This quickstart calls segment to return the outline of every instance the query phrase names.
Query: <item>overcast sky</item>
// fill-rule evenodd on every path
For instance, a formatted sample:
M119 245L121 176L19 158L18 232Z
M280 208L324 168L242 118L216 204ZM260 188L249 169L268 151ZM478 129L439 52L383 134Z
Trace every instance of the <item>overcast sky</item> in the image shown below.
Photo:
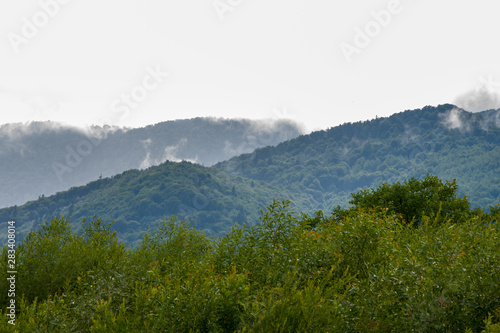
M500 74L500 47L498 42L500 3L494 0L459 1L401 0L190 0L17 0L0 2L0 123L50 120L79 125L104 124L137 127L168 120L208 116L231 118L275 119L290 118L304 124L307 130L324 129L346 122L370 119L428 105L456 103L473 111L489 108L499 108Z

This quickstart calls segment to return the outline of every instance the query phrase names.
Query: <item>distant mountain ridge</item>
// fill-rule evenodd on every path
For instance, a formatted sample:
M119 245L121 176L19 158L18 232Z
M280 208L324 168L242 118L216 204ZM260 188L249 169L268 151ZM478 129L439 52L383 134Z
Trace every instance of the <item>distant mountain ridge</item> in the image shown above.
M470 195L472 205L486 207L500 202L500 110L491 110L472 114L453 105L447 104L436 107L430 106L416 110L410 110L387 117L361 122L344 124L327 130L319 131L290 140L273 147L260 148L249 154L245 154L217 164L213 167L229 173L280 185L297 184L323 204L323 208L328 209L341 201L346 202L352 192L364 187L375 187L384 182L402 181L412 176L423 177L428 173L450 180L456 178L460 187L461 193Z
M4 207L23 204L42 195L47 196L74 186L83 185L101 176L106 177L118 174L130 169L142 169L168 161L179 161L186 160L209 166L245 152L250 152L259 147L273 145L300 135L302 131L297 124L286 120L278 120L270 122L238 119L194 118L164 122L142 128L127 129L108 126L101 127L97 126L84 130L51 122L35 122L27 124L7 124L0 127L0 207Z
M351 194L363 188L376 187L383 183L401 182L412 177L423 178L429 173L445 180L457 180L459 195L468 195L472 206L488 208L500 203L500 110L491 110L472 114L449 104L398 113L386 118L347 124L301 136L276 145L257 149L209 167L205 167L187 162L177 163L169 162L143 170L131 170L117 176L102 179L49 197L45 197L22 206L0 209L0 228L9 220L17 220L23 233L55 216L71 216L75 226L83 216L89 218L96 214L108 220L116 220L116 229L122 238L133 244L139 243L141 233L164 217L177 216L188 219L210 235L219 235L229 230L234 223L256 222L258 218L254 213L263 208L275 198L290 199L297 210L307 213L322 210L329 214L336 205L346 205Z

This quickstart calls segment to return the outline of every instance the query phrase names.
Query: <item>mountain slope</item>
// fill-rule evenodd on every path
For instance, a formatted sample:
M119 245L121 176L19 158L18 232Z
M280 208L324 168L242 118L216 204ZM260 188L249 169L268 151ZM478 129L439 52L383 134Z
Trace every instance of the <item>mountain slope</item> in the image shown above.
M21 239L32 228L37 228L47 220L64 215L72 218L72 224L77 227L83 218L91 219L95 214L107 221L115 220L114 229L119 232L119 237L130 244L134 244L141 240L142 233L150 227L156 226L163 217L169 218L175 216L188 219L209 235L223 235L236 223L254 223L258 221L258 212L270 204L274 198L290 199L299 210L312 212L317 205L313 199L299 191L295 192L278 185L272 185L235 176L231 176L215 169L201 166L187 162L168 162L143 170L131 170L115 176L92 182L85 186L78 187L28 203L23 206L0 209L0 228L8 221L13 220L17 222L17 231Z
M488 207L500 203L500 112L492 110L479 113L468 113L449 104L399 113L390 117L344 125L292 139L273 147L259 148L252 153L239 156L209 168L187 162L177 163L169 162L143 170L131 170L117 176L106 178L17 207L0 209L0 229L8 219L20 223L19 233L24 233L55 216L71 216L76 225L84 217L90 218L95 214L107 220L116 220L115 227L121 238L135 245L140 239L140 234L150 226L155 226L162 217L178 216L197 223L197 227L212 235L222 235L236 222L257 222L257 212L268 205L274 198L291 199L298 210L311 213L319 209L329 212L338 204L345 205L353 193L364 187L376 187L384 182L401 182L412 177L423 178L430 173L444 180L456 179L459 186L459 195L469 194L472 206Z
M217 164L215 167L229 173L275 184L297 184L323 204L323 208L330 209L338 204L345 204L352 192L364 187L374 187L384 182L402 181L412 176L424 177L428 172L447 180L457 179L462 194L469 194L472 205L484 207L500 203L500 111L487 111L479 113L470 113L459 109L452 105L443 105L436 107L426 107L420 110L402 112L387 118L380 118L370 121L346 124L324 131L320 131L293 139L273 147L260 148L250 154L245 154Z
M218 162L262 146L272 145L297 136L302 133L297 124L287 121L268 122L244 120L229 120L210 118L196 118L194 119L170 121L135 129L124 129L113 127L93 127L85 131L50 122L24 124L9 124L0 126L0 207L23 204L42 195L50 195L74 186L83 185L101 176L108 177L130 169L143 168L159 164L167 160L174 161L189 160L204 165L212 165Z

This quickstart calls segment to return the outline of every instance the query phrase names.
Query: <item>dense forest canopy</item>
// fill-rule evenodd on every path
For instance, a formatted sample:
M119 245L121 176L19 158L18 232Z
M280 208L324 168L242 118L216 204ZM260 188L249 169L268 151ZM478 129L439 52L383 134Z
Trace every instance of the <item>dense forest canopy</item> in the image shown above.
M448 104L398 113L386 118L379 118L369 121L345 124L323 131L319 131L284 142L274 147L264 147L217 164L216 168L234 174L274 184L299 184L305 192L311 194L326 210L337 204L346 205L350 194L362 188L374 188L383 183L401 182L411 177L423 178L429 173L447 180L456 179L460 193L469 195L473 207L486 207L500 203L500 110L493 110L476 113L467 112Z
M114 221L113 230L118 231L120 239L130 245L137 245L142 239L142 235L150 228L156 227L164 217L177 216L182 219L187 218L208 235L219 236L228 232L235 223L256 223L259 216L258 212L275 198L288 198L306 212L312 212L316 205L314 199L304 193L277 185L269 185L264 182L231 175L212 168L208 168L188 162L166 162L160 165L143 170L130 170L122 174L92 182L85 186L77 187L50 197L45 197L20 207L13 207L0 210L0 226L5 225L6 221L15 220L19 226L19 236L25 235L33 228L39 228L46 221L55 216L71 217L73 227L84 218L91 220L95 214L107 221Z

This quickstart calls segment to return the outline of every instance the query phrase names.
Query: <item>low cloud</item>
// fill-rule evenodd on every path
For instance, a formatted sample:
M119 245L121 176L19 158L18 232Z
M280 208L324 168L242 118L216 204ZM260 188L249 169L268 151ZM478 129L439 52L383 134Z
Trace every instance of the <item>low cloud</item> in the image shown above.
M500 128L500 110L497 111L488 113L484 119L482 120L480 124L483 130L487 130L491 127L495 127Z
M453 109L444 114L441 115L442 125L449 129L457 129L463 132L467 132L472 130L472 128L479 127L485 131L495 127L500 128L500 110L494 111L490 111L479 114L470 113L459 108L453 108Z
M247 130L243 135L246 145L249 151L248 152L255 150L256 148L276 145L282 142L296 137L304 133L304 129L295 121L288 119L265 119L261 120L252 120Z
M179 148L184 147L185 147L188 141L187 138L182 138L177 145L173 146L167 146L164 151L164 154L160 163L162 163L166 161L180 162L187 159L182 159L178 157L177 156ZM197 163L197 158L193 159L188 159L186 160L193 163Z
M233 119L238 122L245 128L242 134L242 141L236 144L233 142L227 140L225 141L224 152L227 158L238 155L251 152L258 148L275 145L287 140L293 139L300 135L305 133L304 127L292 119L264 119L260 120L238 119ZM214 122L221 121L227 121L226 119L218 118L220 119L210 118L209 120Z
M470 124L463 119L462 115L464 111L456 108L454 108L448 112L443 118L443 122L442 122L445 127L449 129L458 129L461 131L468 131L471 129Z
M110 133L115 132L119 130L126 131L126 129L115 126L98 126L80 127L53 121L30 121L32 122L20 123L9 123L0 125L0 137L6 137L12 140L20 139L26 136L43 134L49 132L58 132L67 130L98 138L104 138Z
M72 128L55 122L46 121L48 122L39 122L17 123L13 123L5 124L0 126L0 137L7 137L10 139L14 140L27 135L35 135L40 134L51 131L56 131L58 130Z
M473 112L478 112L486 110L496 109L500 109L500 92L497 86L498 84L493 83L489 82L482 82L476 89L458 96L454 102L454 104L465 110Z
M152 158L151 155L150 145L152 144L152 140L150 139L140 141L143 143L146 152L146 156L140 164L139 168L144 169L148 168L152 166L158 165L167 161L177 162L186 161L194 163L198 163L197 159L191 160L193 159L182 159L177 156L179 149L185 146L188 142L187 138L184 138L179 141L177 145L170 146L166 146L164 152L161 158Z
M73 138L76 136L85 136L91 143L98 144L104 140L111 133L120 129L118 127L104 126L105 127L94 126L82 128L50 121L34 121L23 123L12 123L0 125L0 155L15 154L23 157L34 154L37 148L33 143L38 141L38 138L45 138L50 133L58 135L63 142L65 138Z

